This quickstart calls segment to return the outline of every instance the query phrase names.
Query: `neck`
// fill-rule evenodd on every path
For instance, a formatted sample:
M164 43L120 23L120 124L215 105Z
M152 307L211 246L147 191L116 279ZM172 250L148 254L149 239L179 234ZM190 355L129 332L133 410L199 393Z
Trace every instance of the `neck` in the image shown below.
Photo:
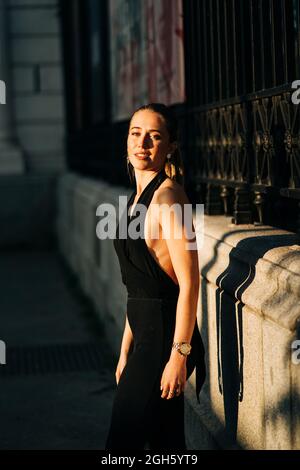
M158 170L135 170L136 191L136 196L138 197L143 191L145 187L149 184L152 179L156 177L156 175L162 171L162 169Z

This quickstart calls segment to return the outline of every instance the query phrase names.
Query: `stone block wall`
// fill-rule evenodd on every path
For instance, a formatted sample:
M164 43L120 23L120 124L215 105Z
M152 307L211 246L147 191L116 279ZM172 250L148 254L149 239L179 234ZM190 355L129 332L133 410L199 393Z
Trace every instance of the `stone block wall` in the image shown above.
M58 172L65 169L64 129L64 100L61 41L59 22L58 0L6 0L6 12L8 23L8 35L10 51L11 84L7 84L12 88L14 119L14 131L23 153L26 171L33 173Z

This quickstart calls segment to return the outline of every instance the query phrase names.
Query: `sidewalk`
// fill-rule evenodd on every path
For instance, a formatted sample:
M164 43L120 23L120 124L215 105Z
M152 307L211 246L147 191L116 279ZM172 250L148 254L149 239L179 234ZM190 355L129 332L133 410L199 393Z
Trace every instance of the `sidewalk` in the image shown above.
M0 308L0 339L6 343L6 365L0 365L0 414L1 418L0 435L0 449L103 449L108 428L115 385L114 374L115 359L103 334L102 328L88 300L80 293L76 279L67 269L58 253L54 251L13 251L0 253L0 279L1 285Z

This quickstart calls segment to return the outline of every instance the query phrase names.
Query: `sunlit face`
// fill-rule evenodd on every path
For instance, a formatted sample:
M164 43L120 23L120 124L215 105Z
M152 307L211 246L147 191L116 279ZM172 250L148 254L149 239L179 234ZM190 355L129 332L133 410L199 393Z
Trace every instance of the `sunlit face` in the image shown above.
M158 170L162 168L165 162L167 154L173 152L175 148L175 143L170 144L168 131L165 125L164 118L159 114L150 110L142 110L135 113L131 120L127 142L127 151L130 163L132 164L135 169L141 170L145 169Z

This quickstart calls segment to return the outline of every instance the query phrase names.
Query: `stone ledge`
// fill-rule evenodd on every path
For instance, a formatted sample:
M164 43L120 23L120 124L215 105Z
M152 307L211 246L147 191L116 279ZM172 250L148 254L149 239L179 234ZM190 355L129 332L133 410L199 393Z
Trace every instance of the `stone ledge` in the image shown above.
M297 329L297 321L300 317L300 253L299 236L289 232L266 226L257 227L253 225L233 225L229 223L230 219L223 216L204 216L204 240L205 250L199 250L199 263L202 276L245 304L258 314L266 317L288 330L293 331Z

